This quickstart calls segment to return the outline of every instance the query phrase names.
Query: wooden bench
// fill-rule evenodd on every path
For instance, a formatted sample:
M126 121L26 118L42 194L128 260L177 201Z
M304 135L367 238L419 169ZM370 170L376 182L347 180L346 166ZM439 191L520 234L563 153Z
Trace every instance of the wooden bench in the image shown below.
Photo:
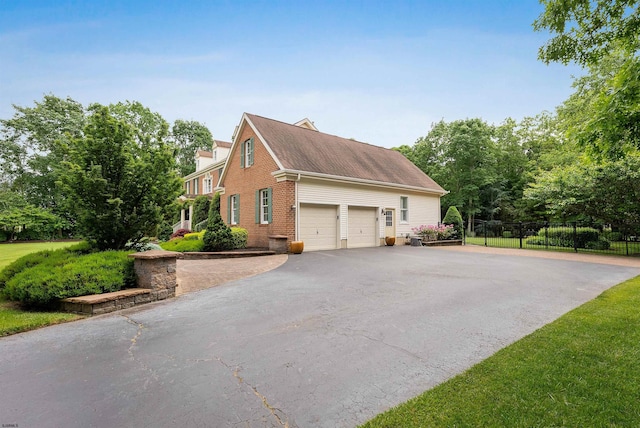
M152 301L151 289L136 288L107 293L67 298L60 301L62 311L91 315L98 315L132 307L141 304L148 303Z

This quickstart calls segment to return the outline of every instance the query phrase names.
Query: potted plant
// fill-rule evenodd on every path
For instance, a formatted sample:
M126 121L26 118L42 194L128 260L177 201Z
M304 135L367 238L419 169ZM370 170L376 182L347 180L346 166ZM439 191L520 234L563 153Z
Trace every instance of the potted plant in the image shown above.
M302 241L292 241L290 244L290 252L294 254L300 254L303 252L304 246L304 242Z
M394 246L395 244L396 237L394 236L386 236L385 239L385 244L388 246Z

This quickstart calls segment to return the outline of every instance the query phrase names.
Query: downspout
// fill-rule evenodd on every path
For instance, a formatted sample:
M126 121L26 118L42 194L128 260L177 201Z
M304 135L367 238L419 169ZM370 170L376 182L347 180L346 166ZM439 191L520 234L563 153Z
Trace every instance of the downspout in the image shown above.
M300 241L299 230L299 213L300 209L298 197L298 183L302 177L299 172L296 179L294 183L295 188L294 192L295 216L294 222L295 230L294 236L296 241Z

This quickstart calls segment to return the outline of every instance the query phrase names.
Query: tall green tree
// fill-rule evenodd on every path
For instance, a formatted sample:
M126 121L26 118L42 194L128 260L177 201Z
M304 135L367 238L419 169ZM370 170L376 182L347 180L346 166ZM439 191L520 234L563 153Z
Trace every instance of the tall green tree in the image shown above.
M584 66L597 63L603 57L615 48L622 48L628 53L636 53L640 45L640 2L636 0L539 0L545 7L544 11L533 24L535 31L549 31L553 36L539 51L539 58L546 63L559 62L566 64L572 61Z
M31 204L20 194L7 190L0 190L0 229L6 232L10 240L15 239L16 233L20 229L23 233L30 232L31 239L49 239L54 236L63 228L64 224L63 220L49 211Z
M167 144L167 138L169 134L169 124L159 113L151 111L149 108L137 101L127 101L125 102L119 102L108 106L110 114L115 118L125 123L129 124L132 128L136 142L140 145L152 145Z
M177 147L177 161L180 175L183 176L190 174L196 170L195 156L196 150L212 150L213 137L209 129L204 125L198 122L194 121L176 120L173 125L172 130L173 139Z
M172 147L163 140L140 133L130 125L114 117L108 107L94 105L83 136L72 140L68 147L68 160L63 163L65 167L60 177L60 183L69 196L74 199L79 226L87 238L93 240L99 249L121 249L129 241L134 243L138 242L161 221L163 209L171 205L181 190L181 181L176 174Z
M535 181L525 192L525 197L545 205L552 219L566 220L589 219L619 226L640 225L640 152L633 152L621 159L592 162L586 159L574 165L562 166L540 174Z
M67 202L55 184L60 164L64 159L64 145L71 139L81 136L86 122L86 111L81 104L70 98L63 99L52 95L45 95L42 101L36 102L34 107L25 107L14 105L15 115L9 119L0 119L0 146L2 177L4 184L25 197L30 204L50 210L62 216L67 210Z
M467 228L472 229L474 216L482 211L480 190L495 182L496 164L496 146L493 139L494 128L480 119L466 119L448 123L441 121L433 125L427 135L417 140L413 147L404 146L397 149L443 187L451 192L442 198L443 207L457 206L467 220Z
M619 159L631 150L640 149L640 60L637 56L629 55L617 49L596 64L590 66L588 74L576 79L573 84L575 91L563 104L559 109L559 116L567 131L567 136L572 139L594 159Z

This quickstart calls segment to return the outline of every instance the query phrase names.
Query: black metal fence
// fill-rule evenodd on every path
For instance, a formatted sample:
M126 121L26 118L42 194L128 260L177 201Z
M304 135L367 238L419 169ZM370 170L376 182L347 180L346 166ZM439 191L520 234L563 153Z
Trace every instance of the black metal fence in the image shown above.
M564 251L583 252L632 256L640 256L640 224L630 225L600 225L574 222L566 223L531 222L507 223L496 221L487 221L477 220L474 225L472 234L465 230L464 244L481 245L492 247L538 249Z

